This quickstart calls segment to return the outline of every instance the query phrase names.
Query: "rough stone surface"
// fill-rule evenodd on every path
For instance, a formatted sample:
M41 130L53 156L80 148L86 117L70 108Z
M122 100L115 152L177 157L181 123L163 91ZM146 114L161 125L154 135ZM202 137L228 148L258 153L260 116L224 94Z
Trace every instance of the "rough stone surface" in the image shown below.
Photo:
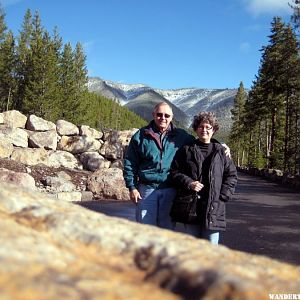
M10 110L12 111L6 111L2 113L2 119L3 119L1 123L7 124L8 125L12 127L25 128L26 123L27 121L27 117L23 114L21 112L14 110Z
M13 183L20 187L25 188L25 189L36 190L35 182L34 178L30 175L26 173L21 173L12 171L4 168L0 168L0 182L4 182Z
M100 169L96 171L90 175L87 181L87 186L89 190L93 192L96 198L105 199L128 200L130 200L128 190L125 186L122 169L117 168L111 168L107 169Z
M95 129L90 127L90 126L85 125L81 125L79 131L80 129L79 134L83 136L87 136L95 139L99 139L102 138L103 134L103 133Z
M58 151L51 151L47 154L49 155L47 162L47 165L51 167L64 167L76 169L81 169L82 167L80 163L75 157L73 154L65 151L56 150Z
M80 155L80 160L83 165L84 169L92 171L96 171L97 169L104 168L109 168L111 164L111 162L107 160L97 152L85 152Z
M10 125L3 124L5 125L0 125L0 139L4 139L3 138L10 141L14 146L20 147L24 147L24 148L28 147L28 134L24 129L15 127L11 127Z
M11 159L22 163L28 165L32 165L43 164L47 165L48 155L48 151L42 148L15 148L11 156Z
M56 150L57 146L57 142L58 138L57 134L55 130L49 130L51 131L37 132L33 132L33 133L29 135L28 144L31 148L44 148L50 150Z
M62 135L68 136L73 135L77 135L79 134L79 130L78 127L70 122L63 120L58 120L56 123L56 128L59 135L64 136Z
M94 151L98 151L100 148L101 144L98 140L85 136L62 136L62 137L58 144L58 149L61 150L70 152L74 154L79 154L85 152Z
M2 137L1 139L0 137L0 158L9 158L13 151L13 144L7 139Z
M251 255L231 250L223 246L214 246L204 240L199 240L186 235L135 223L122 219L108 217L62 200L46 198L37 193L30 193L6 184L0 184L0 244L0 286L2 299L112 299L177 299L254 300L269 299L269 293L299 293L300 279L300 268L263 257Z
M28 118L26 125L26 129L34 131L43 131L56 130L56 125L52 122L48 121L36 116L37 115L30 115Z

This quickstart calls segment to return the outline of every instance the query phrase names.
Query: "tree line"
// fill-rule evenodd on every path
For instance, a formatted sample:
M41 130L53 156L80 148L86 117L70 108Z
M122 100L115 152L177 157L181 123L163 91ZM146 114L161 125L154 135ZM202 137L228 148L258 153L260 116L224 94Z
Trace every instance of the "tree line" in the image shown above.
M259 70L250 90L247 93L241 81L234 103L232 114L233 125L230 134L230 143L234 159L237 165L261 168L274 168L296 174L300 174L300 70L299 43L296 32L289 24L285 24L280 17L274 17L271 24L271 33L269 36L269 42L267 46L263 46L261 50L262 53ZM299 2L296 0L295 4L297 9L293 17L296 21L299 29Z
M127 129L144 125L145 121L135 114L112 100L90 93L87 86L88 80L88 74L86 66L86 57L81 44L77 43L74 49L70 43L63 43L56 27L51 35L43 26L38 11L33 16L29 9L26 11L19 35L15 37L12 31L8 29L5 20L5 12L0 8L0 112L15 109L27 115L34 114L47 120L54 121L61 119L67 120L76 124L86 124L98 128Z

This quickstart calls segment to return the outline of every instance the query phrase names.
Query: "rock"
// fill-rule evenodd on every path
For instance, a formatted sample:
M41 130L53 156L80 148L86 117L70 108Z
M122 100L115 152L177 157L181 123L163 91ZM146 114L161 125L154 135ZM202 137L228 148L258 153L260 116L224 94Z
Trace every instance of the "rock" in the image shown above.
M34 132L29 135L28 143L30 148L44 148L50 150L56 150L57 146L57 141L58 137L56 131L54 130L49 130L51 131L38 132Z
M2 122L0 122L6 124L11 127L24 128L27 121L27 117L23 114L16 110L9 110L11 111L6 111L2 113Z
M87 183L88 190L93 192L94 196L102 199L130 200L129 195L128 189L125 187L125 183L123 177L123 173L121 169L117 168L111 168L107 169L100 169L91 174L88 178Z
M28 135L26 131L23 129L9 126L11 125L0 125L0 139L5 139L11 142L14 146L21 147L25 148L28 147Z
M65 151L61 151L57 150L55 151L49 151L49 157L46 163L48 166L53 167L60 167L60 166L68 168L77 169L81 169L82 167L78 160L76 158L73 154Z
M33 177L26 173L21 173L12 171L7 169L1 168L0 169L0 182L12 183L18 187L20 187L31 190L36 190L35 181Z
M56 195L57 199L60 200L72 202L78 202L82 200L82 196L81 192L75 191L71 191L73 192L58 192Z
M3 137L3 138L0 139L0 158L9 158L13 151L13 144L7 139Z
M299 294L300 272L299 267L286 264L260 256L253 255L231 250L221 245L215 246L206 241L182 234L117 218L112 218L86 209L66 201L47 198L38 193L28 192L6 184L0 184L0 209L1 213L0 224L1 229L0 234L0 279L1 299L41 299L50 300L70 299L74 300L89 299L152 299L178 299L259 300L268 299L270 294L280 293Z
M0 113L0 124L3 124L4 122L3 113Z
M77 126L70 122L63 120L58 120L56 123L56 125L57 133L62 136L68 136L77 135L79 134L79 130Z
M82 191L81 194L81 201L92 201L93 199L93 193L90 191Z
M26 125L26 129L34 131L45 131L56 130L56 125L52 122L48 121L34 115L30 115L28 118Z
M66 136L62 136L62 137L58 144L58 149L61 150L70 152L74 154L79 154L85 152L94 151L98 151L100 148L101 144L99 141L89 137L85 136L69 136L71 137Z
M113 161L110 167L115 168L119 168L123 170L124 164L123 165L123 160L120 159L118 160Z
M81 136L87 136L96 139L101 139L103 135L103 133L95 129L90 127L90 126L85 125L81 125L79 129L80 130L79 133Z
M113 160L119 159L123 157L123 148L121 144L117 142L110 143L109 141L105 141L103 145L101 146L100 150L100 154L109 159L115 159Z
M76 186L71 182L61 177L58 177L46 176L44 180L43 179L43 184L48 187L49 187L49 191L52 193L67 192L71 192L76 191Z
M87 170L94 171L101 168L109 168L111 163L102 156L97 152L85 152L80 155L80 160L83 165L83 168Z
M43 164L47 165L48 161L48 151L42 148L15 148L11 156L11 159L24 164L28 165L32 165Z

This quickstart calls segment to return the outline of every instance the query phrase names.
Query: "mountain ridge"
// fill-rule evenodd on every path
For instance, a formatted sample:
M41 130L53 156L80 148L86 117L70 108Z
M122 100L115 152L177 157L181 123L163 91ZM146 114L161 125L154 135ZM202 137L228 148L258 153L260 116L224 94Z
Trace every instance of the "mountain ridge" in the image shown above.
M117 101L122 105L126 106L146 120L150 120L153 106L158 103L164 101L168 102L172 107L174 111L174 119L180 124L186 127L190 125L192 118L200 111L211 111L215 113L223 131L229 131L232 123L231 116L231 110L233 107L234 99L238 89L185 88L169 89L156 89L144 84L130 84L118 83L108 80L104 80L99 77L90 77L88 87L90 91Z

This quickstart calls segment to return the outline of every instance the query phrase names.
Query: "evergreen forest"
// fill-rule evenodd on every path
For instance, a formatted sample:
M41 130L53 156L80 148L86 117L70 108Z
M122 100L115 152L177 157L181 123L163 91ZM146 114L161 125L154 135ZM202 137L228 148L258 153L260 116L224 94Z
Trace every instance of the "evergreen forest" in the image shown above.
M26 11L18 36L14 36L13 32L7 28L5 21L5 12L0 7L0 112L16 109L27 115L32 114L54 122L59 119L67 120L75 124L85 124L101 130L107 128L121 130L140 127L145 125L146 121L141 118L127 108L123 107L116 101L108 99L88 91L88 74L86 66L86 57L81 44L77 43L75 47L68 43L64 43L56 27L51 34L43 27L38 11L33 16L30 10ZM280 17L274 17L270 25L269 43L261 48L261 56L260 67L249 91L246 91L241 80L232 111L232 126L230 134L229 143L236 165L260 168L274 168L295 174L300 174L300 51L299 47L300 11L300 0L292 0L293 16L291 16L291 24L284 23Z
M235 163L239 166L279 169L294 174L300 174L300 72L299 41L297 37L297 29L299 29L299 1L295 0L295 13L292 18L296 23L293 29L290 24L285 24L280 17L274 17L271 23L271 31L268 45L262 47L260 67L250 90L247 93L241 81L234 103L232 114L233 123L230 134L230 145Z
M33 16L30 10L26 10L19 35L15 37L5 22L5 12L0 8L0 112L11 110L18 110L27 115L32 114L53 122L62 119L69 121L75 124L85 124L98 129L110 128L120 130L128 129L145 125L146 121L117 102L89 92L87 87L88 79L88 73L86 67L86 57L81 44L77 43L74 48L69 42L64 44L56 27L51 34L43 27L38 11Z

